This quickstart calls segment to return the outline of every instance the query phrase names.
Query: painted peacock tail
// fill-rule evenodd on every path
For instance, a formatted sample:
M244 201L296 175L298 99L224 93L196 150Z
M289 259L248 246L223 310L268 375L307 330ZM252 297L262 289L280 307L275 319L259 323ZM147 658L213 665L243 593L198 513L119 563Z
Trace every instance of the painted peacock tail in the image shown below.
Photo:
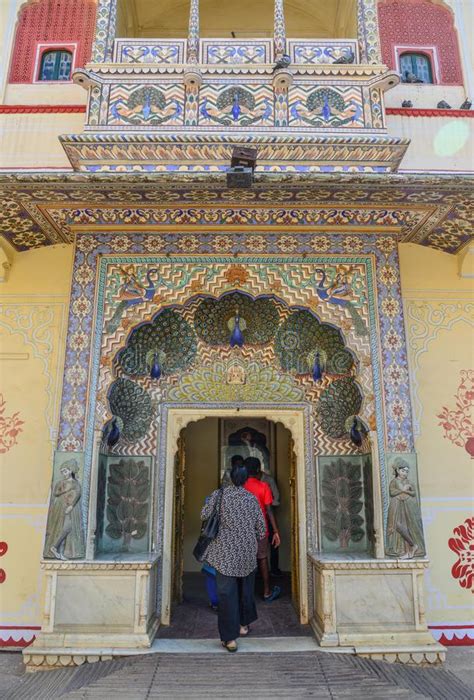
M117 329L120 324L121 319L124 311L129 305L129 300L122 300L118 305L111 319L106 323L105 329L107 333L114 333Z
M359 313L355 307L349 302L346 306L348 309L354 323L354 329L357 336L363 337L368 335L368 329L364 320Z

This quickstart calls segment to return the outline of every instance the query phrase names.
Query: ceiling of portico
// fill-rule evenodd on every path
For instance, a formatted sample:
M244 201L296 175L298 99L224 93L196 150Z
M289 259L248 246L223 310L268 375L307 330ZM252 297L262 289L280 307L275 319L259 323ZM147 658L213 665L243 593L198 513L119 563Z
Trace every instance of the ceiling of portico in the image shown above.
M200 0L200 32L202 37L237 38L262 37L271 37L273 33L273 0L242 0L235 2L228 0ZM285 7L287 37L326 38L345 38L356 37L356 0L286 0ZM164 0L153 2L149 0L119 0L118 9L119 15L118 36L150 38L187 36L189 15L189 0Z
M474 216L474 192L471 178L454 178L407 176L372 177L356 176L323 176L310 182L256 176L255 185L246 191L227 189L221 176L191 179L174 175L159 178L116 176L112 178L79 174L57 175L33 174L20 176L0 175L0 235L18 251L73 241L75 231L135 231L202 232L219 231L229 233L245 230L275 232L340 232L351 236L372 233L390 234L398 241L409 241L455 254L472 240L472 220Z

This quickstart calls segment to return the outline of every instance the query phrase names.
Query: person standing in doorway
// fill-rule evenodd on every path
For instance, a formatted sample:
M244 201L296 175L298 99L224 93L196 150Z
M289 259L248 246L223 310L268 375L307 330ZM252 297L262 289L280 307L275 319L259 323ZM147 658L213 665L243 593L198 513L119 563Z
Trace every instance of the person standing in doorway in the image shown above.
M222 645L230 652L237 651L237 638L247 636L249 632L249 625L257 619L254 593L258 543L267 537L265 521L257 500L244 487L247 480L247 469L242 465L234 465L230 474L232 484L223 489L219 517L219 527L217 537L210 542L205 557L205 562L216 570L216 577L218 600L218 628ZM215 490L211 495L201 511L201 520L207 520L213 512L217 502L219 490Z
M230 475L231 471L234 466L242 466L244 462L244 458L238 454L231 455L230 464L225 471L222 479L221 486L225 487L231 485L231 480Z
M268 522L269 532L270 554L270 571L272 576L277 577L282 577L283 574L279 567L279 546L273 545L272 541L274 532L270 521ZM280 493L275 478L268 472L262 469L261 481L270 487L272 494L272 510L280 505Z
M257 555L258 568L263 580L264 591L263 592L264 601L271 602L279 597L281 590L279 586L274 586L270 589L270 574L268 558L268 548L269 522L271 525L273 532L271 544L278 548L280 544L280 536L276 520L272 510L273 495L269 485L262 481L261 461L256 457L246 457L244 464L248 473L248 479L245 484L245 489L254 495L258 501L261 510L265 520L266 534L265 540L260 540Z

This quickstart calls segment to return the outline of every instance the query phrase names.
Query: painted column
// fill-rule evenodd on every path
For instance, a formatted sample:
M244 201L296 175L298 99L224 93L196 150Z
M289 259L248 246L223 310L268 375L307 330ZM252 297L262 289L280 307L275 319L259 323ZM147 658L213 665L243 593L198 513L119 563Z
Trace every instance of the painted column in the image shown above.
M284 11L284 0L274 0L274 62L278 61L286 52L286 33Z
M95 37L92 52L92 62L96 63L109 62L112 60L114 42L116 34L117 16L117 0L99 0L97 8L97 13Z
M190 7L189 24L187 46L187 64L197 64L199 61L199 41L200 37L199 18L199 0L190 0Z
M358 0L358 39L360 58L360 63L379 64L382 62L381 57L378 25L377 0Z

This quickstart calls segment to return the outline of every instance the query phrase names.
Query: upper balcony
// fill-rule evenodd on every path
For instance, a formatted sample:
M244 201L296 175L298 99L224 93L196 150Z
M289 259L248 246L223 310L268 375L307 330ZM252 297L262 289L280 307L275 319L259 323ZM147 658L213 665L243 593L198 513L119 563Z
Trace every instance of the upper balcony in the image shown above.
M341 0L331 3L314 0L293 0L301 13L285 22L282 0L262 4L270 17L254 10L249 0L222 12L223 2L190 0L186 32L179 11L171 14L174 26L161 26L162 39L149 38L147 34L158 30L144 15L138 32L137 11L148 4L140 0L124 5L129 14L117 15L117 0L100 0L93 62L75 74L74 81L90 90L84 134L60 137L74 168L91 171L218 171L228 168L232 146L244 143L258 147L258 171L315 171L386 172L396 170L409 141L387 136L383 93L399 82L399 77L382 65L378 45L376 0ZM315 29L323 29L323 39L310 38ZM200 32L203 8L208 33ZM124 31L143 35L131 38L119 37ZM296 38L287 37L287 30L295 31ZM213 36L224 32L232 38ZM337 27L337 39L329 35Z

